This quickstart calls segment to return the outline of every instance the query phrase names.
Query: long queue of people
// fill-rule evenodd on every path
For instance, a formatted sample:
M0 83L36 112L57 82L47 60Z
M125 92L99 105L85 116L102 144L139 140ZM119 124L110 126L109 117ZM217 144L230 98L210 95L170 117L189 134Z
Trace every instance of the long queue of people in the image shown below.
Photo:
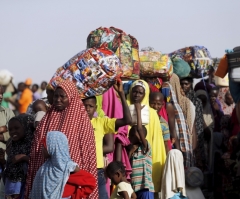
M30 79L18 85L18 89L11 85L13 89L11 95L17 94L16 99L12 100L5 87L0 85L0 135L1 193L0 198L14 198L49 199L64 198L68 199L89 198L95 199L140 198L146 199L157 198L165 199L190 198L240 198L239 187L240 166L238 162L240 149L240 127L235 106L228 87L219 87L215 85L212 71L209 79L202 80L193 87L193 77L179 78L176 74L162 78L142 79L125 83L118 81L105 93L101 96L92 97L81 100L75 85L69 80L61 82L54 91L44 81L41 86L42 94L37 85L31 85ZM10 110L10 106L16 106L16 115ZM160 83L160 87L156 86L156 82Z

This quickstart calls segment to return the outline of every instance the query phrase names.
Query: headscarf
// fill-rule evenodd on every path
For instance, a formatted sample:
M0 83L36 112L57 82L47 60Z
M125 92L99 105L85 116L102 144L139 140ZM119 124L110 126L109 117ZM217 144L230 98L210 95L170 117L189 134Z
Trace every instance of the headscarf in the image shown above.
M211 127L209 128L213 130L214 126L214 117L213 115L211 106L209 100L207 100L207 103L205 107L203 107L203 115L204 121L207 127ZM196 93L196 95L197 97L201 95L203 95L209 99L208 96L207 92L204 90L198 90Z
M171 149L173 150L169 151L164 169L163 177L162 180L161 199L168 199L173 197L176 193L181 192L183 196L187 197L186 196L185 181L185 174L183 164L183 157L182 153L179 150L175 149Z
M204 149L204 133L203 135L204 128L203 109L201 100L197 98L196 94L192 88L186 95L192 102L193 103L195 107L195 111L196 115L195 124L196 131L198 138L198 142L196 150L195 148L196 166L202 168L205 166L206 159Z
M7 164L5 172L5 176L11 180L13 182L24 182L26 178L26 174L24 171L24 162L13 164L11 161L14 156L20 154L24 154L28 156L29 156L32 142L34 135L34 131L33 124L34 120L32 116L30 115L25 114L21 114L12 118L10 121L16 120L23 126L25 134L24 138L20 140L15 142L10 139L8 147L9 147L9 152L7 160Z
M53 199L62 198L63 193L65 185L69 177L70 173L74 171L78 163L73 162L70 157L69 150L68 140L66 136L62 133L57 131L48 132L46 139L46 148L50 157L39 169L36 175L33 183L33 187L29 198L44 198Z
M235 109L235 103L231 104L230 106L226 104L225 99L226 94L229 90L229 87L221 87L219 90L219 92L218 97L217 97L220 102L222 110L225 116L226 115L230 115L231 117L234 107Z
M192 117L190 107L191 107L190 103L191 103L189 99L187 97L183 96L180 89L181 89L180 83L179 79L177 75L173 73L171 79L170 78L170 83L177 98L178 103L180 106L185 117L186 121L187 124L190 130L191 133L194 121L192 121Z
M127 97L127 100L128 104L132 104L131 103L130 97L132 92L132 88L135 86L138 81L142 81L146 89L145 90L145 95L141 103L143 105L147 106L149 109L149 119L150 123L149 124L145 126L147 130L147 134L146 138L150 144L152 148L152 177L154 185L155 192L160 192L161 188L161 180L165 162L166 156L165 148L159 118L156 111L149 106L149 98L150 90L148 85L146 81L140 80L136 80L132 85L130 89L129 94Z
M177 98L173 89L171 85L169 83L168 85L171 91L171 99L175 109L175 127L176 131L180 144L180 149L183 154L184 160L184 164L186 168L191 167L193 164L193 159L192 142L189 128L182 110L179 104L178 103ZM189 108L190 110L190 105Z
M91 123L84 106L80 98L76 87L73 82L67 81L63 81L57 86L63 89L66 93L68 97L69 101L68 107L61 111L55 109L54 104L49 110L39 124L35 134L34 141L31 150L30 160L28 172L28 176L25 193L25 198L27 198L30 191L33 180L39 167L44 163L44 159L42 156L42 148L41 141L47 134L47 132L54 131L59 131L63 133L67 136L69 142L70 154L71 159L79 165L80 169L85 170L93 175L97 179L96 152L95 140L94 133ZM97 186L90 198L94 199L98 199L98 190Z

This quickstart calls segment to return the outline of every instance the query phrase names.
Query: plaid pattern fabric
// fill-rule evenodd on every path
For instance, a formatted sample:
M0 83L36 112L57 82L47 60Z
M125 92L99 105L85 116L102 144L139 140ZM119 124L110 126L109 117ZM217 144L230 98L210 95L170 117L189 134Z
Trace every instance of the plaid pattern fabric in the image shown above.
M184 115L180 106L178 103L175 93L171 85L169 84L168 84L171 90L171 95L175 110L175 123L176 133L177 133L180 144L180 148L183 154L184 160L184 166L188 168L189 167L193 166L193 162L192 147L190 140L189 132L189 128L186 122Z

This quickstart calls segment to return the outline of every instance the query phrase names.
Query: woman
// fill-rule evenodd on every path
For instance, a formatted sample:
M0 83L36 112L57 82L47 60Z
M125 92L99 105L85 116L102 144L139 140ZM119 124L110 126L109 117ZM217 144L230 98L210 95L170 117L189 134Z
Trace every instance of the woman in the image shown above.
M193 115L192 116L193 110L192 112L193 105L189 99L184 96L185 94L182 92L179 79L177 75L173 73L171 78L170 79L170 83L175 94L177 99L178 103L180 106L185 117L187 125L188 125L190 132L191 133L192 133L194 121L194 117L192 117Z
M231 95L230 90L229 92L229 87L221 87L219 90L218 97L217 97L221 104L222 110L225 116L226 115L230 115L231 117L234 107L235 109L235 104Z
M196 131L198 138L198 146L195 151L196 162L196 166L201 169L203 170L206 164L206 159L204 151L204 134L203 132L204 128L203 123L204 125L203 115L203 111L202 102L196 96L196 94L194 90L193 89L193 78L189 77L181 79L180 84L181 82L181 86L186 96L187 97L191 100L195 107L196 117Z
M164 97L168 98L168 101L172 103L174 107L175 117L175 130L179 139L175 141L179 143L179 148L183 154L184 160L184 164L185 168L191 167L194 163L193 154L193 150L196 146L196 141L195 130L194 126L195 116L195 112L190 110L194 110L194 105L190 102L191 101L184 96L183 96L181 91L179 79L175 74L173 74L170 80L170 85L168 82L167 85L170 90L166 96Z
M47 132L54 130L56 131L60 131L66 135L68 139L69 143L70 153L71 159L79 165L80 169L85 170L93 175L97 180L96 151L94 133L88 116L85 110L85 108L80 98L77 90L75 86L72 82L68 81L64 81L58 85L54 93L53 101L53 105L47 113L39 124L35 134L35 136L31 150L26 190L25 193L25 198L28 198L30 190L32 186L33 180L39 167L44 163L44 159L42 156L42 147L41 142L43 138L47 136ZM89 198L98 199L98 188L96 184L96 188Z
M132 85L130 89L129 94L127 97L127 100L129 104L140 103L143 105L147 106L149 110L149 124L145 126L147 130L147 134L146 138L150 144L152 148L152 174L155 192L160 192L161 188L161 184L162 174L165 162L166 156L166 154L164 144L159 118L156 111L149 106L149 96L150 90L148 85L145 81L141 80L136 80Z
M196 96L202 101L203 109L204 128L205 147L205 154L209 168L212 169L212 153L213 153L212 149L213 143L213 139L214 123L214 117L212 112L211 105L208 99L208 95L206 91L202 90L198 90L196 93Z

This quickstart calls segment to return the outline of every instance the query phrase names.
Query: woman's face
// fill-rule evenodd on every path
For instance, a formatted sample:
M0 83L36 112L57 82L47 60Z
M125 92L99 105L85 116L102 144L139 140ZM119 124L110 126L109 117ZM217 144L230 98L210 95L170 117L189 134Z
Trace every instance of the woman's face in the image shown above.
M181 88L182 88L185 94L186 94L191 90L192 84L192 83L186 80L181 80L180 85L181 83Z
M136 86L132 88L131 97L131 102L134 103L141 103L143 99L145 96L145 89L141 86Z
M53 104L57 110L61 111L64 110L67 106L68 108L69 103L69 100L67 95L63 89L61 88L57 88L54 93L53 100Z

